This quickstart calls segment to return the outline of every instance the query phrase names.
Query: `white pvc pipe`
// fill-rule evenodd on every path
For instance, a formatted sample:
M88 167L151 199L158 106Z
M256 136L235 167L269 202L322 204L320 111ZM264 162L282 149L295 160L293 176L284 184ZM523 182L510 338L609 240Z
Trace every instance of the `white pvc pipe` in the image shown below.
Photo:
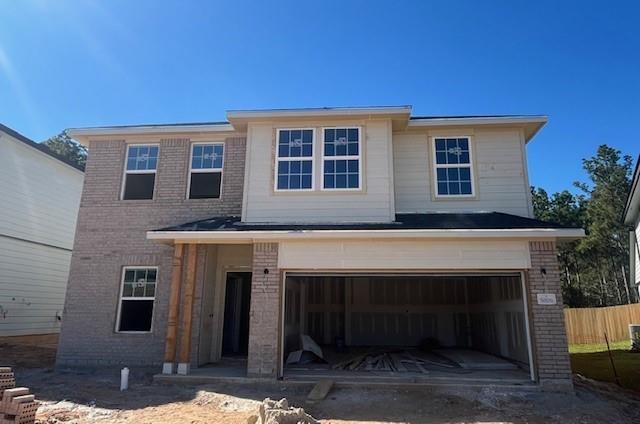
M126 367L121 370L121 374L120 391L124 391L128 389L129 369Z

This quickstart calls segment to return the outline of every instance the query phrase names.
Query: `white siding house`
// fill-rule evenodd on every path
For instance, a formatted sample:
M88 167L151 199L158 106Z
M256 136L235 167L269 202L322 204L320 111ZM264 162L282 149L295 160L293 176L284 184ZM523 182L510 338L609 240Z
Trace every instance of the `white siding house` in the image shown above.
M58 158L43 147L7 127L0 125L0 237L0 336L58 333L68 279L69 268L84 174L81 170Z
M636 161L636 166L632 180L632 186L627 201L624 213L624 223L629 228L630 242L630 267L631 281L635 283L636 287L640 292L640 155Z

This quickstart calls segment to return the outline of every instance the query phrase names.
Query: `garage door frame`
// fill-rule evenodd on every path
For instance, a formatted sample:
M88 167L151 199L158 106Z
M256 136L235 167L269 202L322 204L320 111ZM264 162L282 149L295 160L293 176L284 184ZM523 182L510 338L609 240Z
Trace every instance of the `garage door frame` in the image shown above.
M285 298L287 277L292 276L347 276L351 277L358 276L428 276L432 277L443 276L454 276L458 277L471 276L500 276L504 275L517 276L520 278L522 292L523 310L525 321L525 331L527 342L527 350L529 362L530 376L531 381L536 381L536 365L534 361L532 337L529 316L529 298L526 285L525 274L523 271L496 270L460 271L435 270L421 271L377 271L353 270L355 271L335 270L282 270L281 301L279 337L279 355L278 378L284 378L284 361L285 305Z

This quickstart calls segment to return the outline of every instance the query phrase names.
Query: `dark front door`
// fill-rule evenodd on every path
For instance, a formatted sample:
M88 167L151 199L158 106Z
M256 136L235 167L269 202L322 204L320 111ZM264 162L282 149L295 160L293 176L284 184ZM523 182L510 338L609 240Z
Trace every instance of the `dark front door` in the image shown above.
M222 355L227 356L235 355L246 356L248 351L249 322L249 318L251 287L251 273L243 272L232 272L227 274L224 317L223 332Z

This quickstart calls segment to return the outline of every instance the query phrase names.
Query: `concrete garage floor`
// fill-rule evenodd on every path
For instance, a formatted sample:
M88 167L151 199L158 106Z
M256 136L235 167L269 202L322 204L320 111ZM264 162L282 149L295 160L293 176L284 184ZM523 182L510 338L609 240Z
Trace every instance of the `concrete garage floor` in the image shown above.
M52 370L55 348L18 345L0 339L0 365L15 366L18 383L30 387L41 403L37 418L38 423L56 424L95 423L246 423L264 397L278 398L286 397L293 406L301 406L325 424L422 423L563 423L592 423L613 422L622 424L640 422L640 400L609 386L603 387L586 382L578 382L576 394L565 394L502 390L494 388L475 389L466 387L434 388L424 387L417 390L353 387L333 389L325 400L315 405L306 405L305 400L311 385L268 384L168 385L153 384L152 376L157 369L132 369L130 387L126 392L119 392L119 367L62 372ZM27 351L32 351L28 362L20 362L20 357Z

